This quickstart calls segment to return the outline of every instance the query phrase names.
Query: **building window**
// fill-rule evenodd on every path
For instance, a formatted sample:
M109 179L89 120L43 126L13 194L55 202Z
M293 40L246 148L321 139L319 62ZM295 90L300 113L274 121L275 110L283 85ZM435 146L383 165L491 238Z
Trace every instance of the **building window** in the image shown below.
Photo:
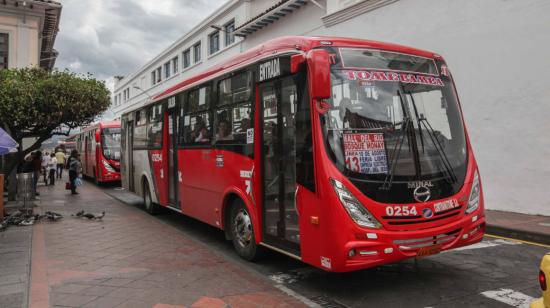
M192 50L188 49L184 51L182 55L183 63L183 68L186 68L190 66L191 60L191 51Z
M165 80L166 79L168 79L171 75L170 62L166 62L164 65Z
M119 104L122 103L122 98L120 92L118 95L118 100Z
M213 54L220 50L220 46L219 31L215 31L209 35L209 54Z
M156 71L156 83L157 83L161 82L162 78L162 68L160 67L158 67Z
M118 106L118 98L116 94L114 97L114 105L115 107Z
M193 46L194 59L194 63L197 63L201 61L201 42L199 42Z
M9 43L9 37L7 33L0 33L0 69L7 69L8 67L8 63Z
M152 71L151 74L151 84L153 87L156 83L156 71Z
M224 26L225 34L225 46L228 46L235 42L235 37L233 33L235 29L235 24L233 19L232 21L228 23Z
M177 73L179 69L178 65L179 61L178 56L177 56L172 59L172 68L173 74L176 74Z
M130 90L131 89L127 88L123 90L123 100L124 102L128 100L129 100L130 96Z

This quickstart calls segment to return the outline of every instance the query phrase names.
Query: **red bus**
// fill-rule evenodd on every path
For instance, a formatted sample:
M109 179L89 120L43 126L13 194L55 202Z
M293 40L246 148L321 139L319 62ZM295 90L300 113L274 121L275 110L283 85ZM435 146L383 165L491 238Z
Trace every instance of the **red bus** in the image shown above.
M284 37L269 41L160 93L149 104L122 114L122 186L143 197L146 210L152 213L162 206L195 218L225 231L240 256L249 260L257 259L266 247L325 270L340 272L356 270L415 257L421 257L481 241L485 230L485 218L479 173L464 124L452 77L443 58L435 53L392 44L355 39L324 37Z
M121 152L120 148L121 130L120 122L115 121L113 122L100 122L85 128L80 132L70 138L76 142L76 148L81 156L83 175L94 180L96 184L120 181L120 162Z

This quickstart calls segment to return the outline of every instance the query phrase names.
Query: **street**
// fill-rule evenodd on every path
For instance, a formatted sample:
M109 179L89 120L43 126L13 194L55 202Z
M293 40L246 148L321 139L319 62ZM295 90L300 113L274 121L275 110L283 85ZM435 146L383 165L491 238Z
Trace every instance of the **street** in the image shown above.
M486 236L482 243L429 257L416 262L412 260L362 271L342 274L328 273L274 252L270 253L264 260L254 263L244 261L236 255L230 242L225 240L223 232L212 227L177 213L168 212L150 218L167 224L173 227L175 232L179 232L192 239L223 259L242 265L243 269L255 272L269 280L274 286L311 306L332 307L527 307L532 298L540 297L540 288L536 278L541 257L550 249L538 246ZM122 195L119 189L104 188L105 193L116 196ZM136 198L135 207L139 206Z

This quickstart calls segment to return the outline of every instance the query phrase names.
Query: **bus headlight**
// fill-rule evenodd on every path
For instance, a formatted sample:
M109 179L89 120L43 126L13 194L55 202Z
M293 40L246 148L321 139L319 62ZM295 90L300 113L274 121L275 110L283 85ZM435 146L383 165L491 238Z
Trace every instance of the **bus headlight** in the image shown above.
M108 172L115 172L115 170L113 168L107 161L103 160L102 161L102 162L105 168Z
M478 172L476 169L474 176L472 187L469 198L468 205L466 209L466 213L468 214L472 212L478 208L479 206L480 190L480 186Z
M374 228L379 228L382 226L376 219L357 199L342 183L334 179L330 179L332 185L341 203L348 213L353 220L359 225L363 227Z

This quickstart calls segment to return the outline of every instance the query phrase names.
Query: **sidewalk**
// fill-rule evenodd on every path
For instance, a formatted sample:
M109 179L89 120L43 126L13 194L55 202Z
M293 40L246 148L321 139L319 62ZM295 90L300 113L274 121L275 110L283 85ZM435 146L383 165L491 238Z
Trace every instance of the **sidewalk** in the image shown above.
M31 247L31 243L32 227L12 227L0 233L0 307L27 307L28 288L30 271L31 255L30 251Z
M486 210L487 224L486 232L489 234L502 236L549 245L550 245L550 216L531 215L507 212L492 210Z
M124 204L108 196L88 181L79 189L80 195L71 196L64 189L64 181L60 181L55 187L40 187L40 205L34 212L54 211L66 216L58 222L43 222L32 226L32 265L29 303L30 307L143 307L303 307L301 303L279 291L265 278L237 264L225 260L212 251L150 216L138 208ZM106 212L105 217L99 221L75 218L70 215L82 210L94 213ZM21 227L12 227L13 231L28 230Z

